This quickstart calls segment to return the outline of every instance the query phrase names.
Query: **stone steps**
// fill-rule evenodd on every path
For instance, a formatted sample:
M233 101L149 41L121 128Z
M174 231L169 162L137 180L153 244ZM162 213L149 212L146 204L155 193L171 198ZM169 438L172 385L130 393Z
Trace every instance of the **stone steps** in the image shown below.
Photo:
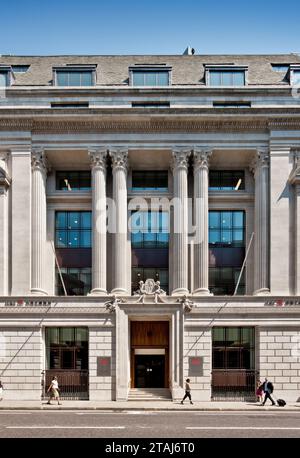
M170 401L171 399L171 394L169 389L161 388L133 388L135 389L130 389L128 397L128 400L137 401Z

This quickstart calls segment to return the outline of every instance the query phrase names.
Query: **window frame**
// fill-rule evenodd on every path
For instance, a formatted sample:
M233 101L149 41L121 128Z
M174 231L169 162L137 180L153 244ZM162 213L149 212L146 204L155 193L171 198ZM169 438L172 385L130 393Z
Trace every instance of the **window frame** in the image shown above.
M220 169L210 169L209 172L209 178L208 189L209 193L211 192L215 192L219 193L223 192L228 193L234 193L239 192L237 193L245 192L246 190L246 177L245 170L243 169L234 169L230 170ZM226 173L229 174L230 172L233 177L236 174L243 174L243 188L240 188L236 190L235 189L212 189L211 190L212 186L210 186L211 182L212 174L218 174L218 184L221 185L222 181L221 177L222 173ZM218 188L220 188L223 186L218 186Z
M239 88L244 87L248 85L248 66L224 65L208 65L204 64L205 66L205 80L206 86L212 87L215 88ZM243 72L244 74L244 84L242 85L212 85L211 82L211 72Z
M88 210L56 210L55 213L54 223L55 245L55 249L81 249L83 248L92 249L93 245L92 228L92 211ZM68 226L70 216L68 215L72 213L79 213L80 224L76 227ZM82 213L90 213L90 227L85 227L82 223ZM78 232L78 245L70 245L68 242L71 237L72 232ZM67 215L65 216L66 222L63 227L59 227L58 221L57 217L58 213L64 213ZM81 243L83 239L84 241L85 232L90 232L90 242L89 247ZM64 233L66 240L66 245L59 245L58 242L59 233Z
M295 77L295 72L298 73L299 73L299 81L297 85L295 85L297 87L299 87L300 85L300 64L298 65L294 64L296 65L290 65L290 85L293 86L294 86L294 81Z
M142 88L146 87L147 88L151 87L156 88L161 88L170 87L172 84L172 67L168 66L162 66L164 65L158 66L141 66L137 65L135 66L130 66L129 69L129 83L130 87L137 88L141 87ZM168 74L168 84L166 85L134 85L133 82L133 77L134 73L145 73L147 72L160 73L164 72Z
M91 171L89 170L56 170L55 175L55 191L58 192L68 193L70 192L74 193L83 192L91 192L92 190L92 180ZM69 178L69 174L73 174L71 173L75 173L78 175L77 179L79 184L80 184L82 176L81 175L85 173L86 175L88 172L90 179L90 188L88 189L79 188L75 189L67 190L69 189L59 189L58 185L59 181L59 175L61 174L65 174L67 179Z
M87 88L92 87L96 85L96 65L77 66L73 65L75 66L59 66L53 67L53 86L62 88L65 87L70 88L74 87ZM92 85L83 85L77 86L69 85L65 86L61 85L58 85L58 73L64 73L62 72L71 73L90 72L92 77Z
M5 74L6 84L5 86L0 86L0 88L6 88L11 86L14 81L14 77L13 73L12 68L11 66L4 65L0 65L0 73L3 74L1 73Z

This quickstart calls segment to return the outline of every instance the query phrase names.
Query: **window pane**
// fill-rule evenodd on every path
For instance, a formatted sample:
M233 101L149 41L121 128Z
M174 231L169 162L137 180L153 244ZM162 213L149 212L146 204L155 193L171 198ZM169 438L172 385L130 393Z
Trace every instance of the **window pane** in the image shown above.
M231 231L227 230L223 230L222 233L221 238L222 238L221 242L225 244L230 244L232 241Z
M83 247L91 247L92 244L91 239L91 231L82 231L81 234L81 241L80 246Z
M67 213L65 212L56 212L56 228L61 228L63 229L67 227Z
M168 234L163 234L163 233L161 234L157 234L157 244L158 248L160 245L161 247L168 246L168 242L169 238Z
M93 85L92 78L92 72L81 72L81 86L91 86Z
M80 220L80 216L79 212L69 212L68 215L68 228L71 229L75 229L79 228Z
M227 338L227 342L228 346L237 345L241 344L240 343L240 328L227 328L226 336Z
M243 72L233 72L233 85L237 86L241 86L245 85L245 73Z
M167 86L169 83L169 77L168 72L159 72L158 75L158 85L161 86Z
M233 212L233 226L237 228L243 228L244 226L244 212Z
M79 247L80 240L79 239L79 231L70 230L68 234L68 246L74 248Z
M92 216L91 212L81 212L81 227L86 229L91 228L91 216Z
M224 343L225 341L225 328L219 328L215 327L217 328L213 328L213 342L218 344L219 343Z
M236 246L243 246L244 244L244 231L242 230L234 230L233 233L233 241Z
M75 71L73 72L69 72L69 86L80 86L80 72Z
M141 72L133 72L132 75L132 79L133 85L138 86L144 86L144 74Z
M293 74L293 84L296 85L300 85L300 71L295 71L294 69Z
M67 328L60 328L60 344L64 344L70 346L74 345L74 328L69 328L65 327Z
M157 84L156 80L157 74L154 72L148 72L146 73L145 74L145 85L148 86L156 86Z
M54 344L58 345L59 343L59 329L57 328L47 328L46 331L46 345L48 346L52 344Z
M226 71L222 73L222 85L224 86L228 86L232 85L232 73L228 71L228 72Z
M221 231L219 230L210 229L209 232L209 243L211 244L220 243L221 241Z
M81 190L90 190L91 188L91 176L90 172L80 172L79 177L80 182L80 186L79 186Z
M212 190L218 190L220 185L219 184L219 172L215 171L211 171L209 174L209 189Z
M64 71L60 72L58 72L56 73L57 85L60 86L68 86L68 73Z
M210 85L214 86L218 86L221 85L221 73L219 72L211 71L210 74Z
M221 215L221 227L224 228L228 229L231 228L232 224L232 213L230 212L222 212Z
M209 228L219 228L220 222L220 214L219 212L211 211L209 213Z
M67 233L68 232L59 230L59 231L56 232L56 246L59 247L67 247Z

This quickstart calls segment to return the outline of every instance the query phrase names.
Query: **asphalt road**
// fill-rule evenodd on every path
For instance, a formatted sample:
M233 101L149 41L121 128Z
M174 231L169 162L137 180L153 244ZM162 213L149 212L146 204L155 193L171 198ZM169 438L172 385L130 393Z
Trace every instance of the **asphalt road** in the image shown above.
M154 412L130 411L125 413L90 411L0 411L0 438L137 438L272 438L300 438L300 412L284 412L284 410L277 410L273 412L160 412Z

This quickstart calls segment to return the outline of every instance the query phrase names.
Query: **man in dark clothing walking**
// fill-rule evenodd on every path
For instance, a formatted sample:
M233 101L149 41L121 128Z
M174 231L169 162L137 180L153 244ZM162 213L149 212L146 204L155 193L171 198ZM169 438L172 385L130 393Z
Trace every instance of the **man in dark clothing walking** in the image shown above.
M188 379L190 378L186 379L185 390L185 395L181 402L182 405L184 401L187 397L188 397L190 401L190 404L194 404L193 403L191 399L191 394L190 379Z
M262 386L263 387L263 391L265 395L263 403L260 405L264 406L266 402L267 398L268 400L269 398L272 403L272 406L276 405L276 404L271 396L271 393L273 393L273 384L265 378L265 380Z

